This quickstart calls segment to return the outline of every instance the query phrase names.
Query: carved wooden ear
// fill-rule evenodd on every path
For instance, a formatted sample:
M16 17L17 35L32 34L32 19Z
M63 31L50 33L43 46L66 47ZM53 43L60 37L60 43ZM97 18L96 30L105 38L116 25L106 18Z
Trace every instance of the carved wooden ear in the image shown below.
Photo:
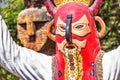
M50 21L50 22L47 26L47 32L48 36L51 40L55 41L55 36L52 32L52 27L54 23L54 20Z
M106 28L106 26L104 22L99 16L95 16L95 20L98 22L99 22L101 29L101 31L99 33L99 37L101 38L105 36Z

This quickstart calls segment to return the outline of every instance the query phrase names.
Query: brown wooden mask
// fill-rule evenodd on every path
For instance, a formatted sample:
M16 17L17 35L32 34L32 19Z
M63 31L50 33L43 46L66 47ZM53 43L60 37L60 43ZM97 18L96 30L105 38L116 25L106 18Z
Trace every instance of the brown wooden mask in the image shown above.
M47 26L46 26L48 21L50 20L50 16L47 16L47 12L45 7L40 8L42 9L34 8L29 8L24 10L19 13L17 20L17 21L18 37L23 45L24 47L37 51L39 51L41 48L45 43L47 39Z

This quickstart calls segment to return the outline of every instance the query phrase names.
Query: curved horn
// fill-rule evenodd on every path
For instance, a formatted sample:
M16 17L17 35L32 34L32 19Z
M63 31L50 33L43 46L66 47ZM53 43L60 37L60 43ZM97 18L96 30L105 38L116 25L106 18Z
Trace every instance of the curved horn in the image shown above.
M92 4L90 8L89 6L90 13L91 11L92 16L95 16L98 12L98 11L100 8L102 4L102 0L95 0L93 4Z
M47 10L50 14L53 18L54 16L54 15L56 12L56 8L51 1L52 0L44 0L44 5L46 6Z

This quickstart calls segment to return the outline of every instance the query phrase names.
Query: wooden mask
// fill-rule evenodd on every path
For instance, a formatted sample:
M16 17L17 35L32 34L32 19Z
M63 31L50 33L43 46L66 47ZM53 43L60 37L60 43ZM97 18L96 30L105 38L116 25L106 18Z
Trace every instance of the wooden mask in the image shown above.
M46 26L48 21L51 19L50 16L47 15L47 12L45 7L40 7L42 8L29 8L24 10L19 13L17 20L17 21L18 37L23 45L24 46L27 48L37 51L39 51L41 48L45 43L47 39L47 26Z

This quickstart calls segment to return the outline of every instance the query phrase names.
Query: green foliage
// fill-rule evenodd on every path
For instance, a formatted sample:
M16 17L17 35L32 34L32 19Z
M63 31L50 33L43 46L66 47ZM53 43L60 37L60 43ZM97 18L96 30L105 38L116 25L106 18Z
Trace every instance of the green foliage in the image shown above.
M13 0L9 1L11 0L6 0L6 3L9 3L6 7L2 8L0 8L0 11L2 12L0 12L6 23L9 30L11 34L11 35L16 42L17 42L16 28L17 16L19 13L23 8L23 1L21 0ZM9 2L7 2L7 1L8 1Z
M19 79L15 76L11 74L2 68L0 68L0 80L17 80Z
M104 22L105 22L107 31L105 37L99 41L101 41L101 43L102 49L106 51L110 51L110 50L115 48L119 46L117 45L120 45L120 1L118 0L104 0L103 5L100 11L99 10L99 15L103 18Z
M103 50L108 51L115 48L119 45L120 45L120 21L119 23L120 19L120 4L119 0L104 0L103 3L102 8L100 10L98 15L103 19L106 25L107 29L107 31L105 37L102 39L100 39L102 48ZM16 28L16 24L17 20L16 21L17 16L19 13L23 8L23 1L21 0L5 0L6 3L8 3L10 4L3 8L0 8L0 12L5 20L6 23L11 34L13 38L18 44L20 43L17 38ZM18 78L12 75L6 71L2 68L0 68L0 80L18 80Z

